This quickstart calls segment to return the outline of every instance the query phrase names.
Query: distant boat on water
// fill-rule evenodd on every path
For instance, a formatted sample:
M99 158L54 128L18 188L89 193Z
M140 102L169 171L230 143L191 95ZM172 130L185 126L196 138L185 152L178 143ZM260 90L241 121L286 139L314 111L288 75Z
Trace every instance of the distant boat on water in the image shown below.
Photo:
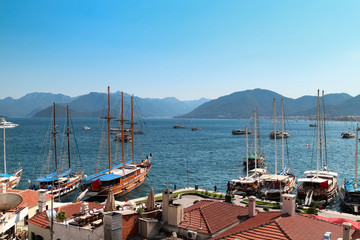
M242 135L249 134L247 135L251 134L251 130L234 129L232 131L233 136L234 135Z
M341 133L341 138L347 138L345 139L351 138L355 138L355 134L353 133L348 132L345 132Z
M183 129L187 127L183 125L182 125L174 125L173 128L176 129Z
M0 183L5 183L6 187L8 188L12 188L16 187L19 183L21 178L22 173L22 169L20 166L20 169L12 173L7 172L6 162L7 164L6 155L6 140L5 129L8 128L14 128L18 126L18 124L15 124L11 122L7 122L3 116L1 119L0 125L0 129L3 128L3 141L4 147L3 145L4 157L4 172L0 174Z
M315 123L313 124L309 124L309 127L317 127L317 124Z
M87 126L83 126L83 128L81 129L86 130L90 130L91 128Z
M200 131L201 129L202 128L194 127L193 126L192 131Z

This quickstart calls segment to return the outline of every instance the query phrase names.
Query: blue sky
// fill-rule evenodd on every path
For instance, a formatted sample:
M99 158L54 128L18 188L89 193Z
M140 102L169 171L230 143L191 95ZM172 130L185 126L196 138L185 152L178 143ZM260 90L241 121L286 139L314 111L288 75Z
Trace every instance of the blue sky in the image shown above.
M234 1L196 0L95 1L91 0L31 0L27 1L1 0L0 5L0 99L10 96L16 98L31 92L51 92L75 96L92 92L105 92L109 84L113 92L119 90L142 97L160 98L173 96L183 100L205 97L214 99L233 92L256 88L273 90L287 97L297 98L303 95L315 95L317 89L324 89L326 93L346 92L353 96L360 94L358 86L360 74L360 1L334 1L328 0L310 1L238 0Z

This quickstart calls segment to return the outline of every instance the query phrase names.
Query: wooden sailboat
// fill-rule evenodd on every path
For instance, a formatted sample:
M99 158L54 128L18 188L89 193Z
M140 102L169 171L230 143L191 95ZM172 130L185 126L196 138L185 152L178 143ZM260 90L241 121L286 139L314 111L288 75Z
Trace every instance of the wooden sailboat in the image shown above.
M359 212L360 200L360 189L357 174L358 166L357 168L358 162L358 136L359 127L357 123L356 133L355 148L355 176L350 178L346 178L345 177L344 182L340 188L339 195L342 201L343 205L349 207L347 208L353 212L357 213Z
M6 138L5 129L8 128L14 128L18 126L18 124L10 123L12 122L7 122L3 116L0 123L0 128L3 128L3 144L4 164L4 172L0 174L0 183L4 183L5 184L7 188L13 188L17 186L21 178L22 174L22 167L18 170L13 172L14 173L7 172L6 157Z
M297 191L298 198L302 200L305 205L310 205L313 200L322 203L326 203L336 196L338 180L337 179L338 174L336 172L328 171L327 166L323 164L323 160L324 152L323 142L325 138L325 124L324 101L324 91L322 97L322 112L321 123L320 120L320 109L319 90L318 92L318 98L317 127L316 170L310 170L303 173L307 176L304 178L300 178L298 181L300 184ZM319 156L321 161L321 167L319 171Z
M135 163L134 146L134 141L131 141L132 145L132 160L128 162L125 162L124 149L124 141L121 141L122 147L122 163L113 167L111 165L111 153L110 122L113 118L110 113L110 89L108 86L108 113L106 117L108 126L107 130L108 140L108 162L109 168L101 172L89 176L82 180L87 181L81 187L82 192L77 199L78 201L86 197L107 197L109 190L113 192L114 196L121 196L133 190L141 185L145 181L152 166L151 163L152 154L140 163ZM131 101L131 119L130 123L131 129L132 139L134 139L134 126L135 124L133 112L133 95ZM122 107L121 120L120 118L122 139L124 139L124 124L125 120ZM122 95L122 105L123 107L123 93Z
M259 181L259 177L266 173L266 169L260 168L256 168L252 170L249 171L248 159L248 141L247 126L245 127L246 143L246 157L247 161L246 166L246 175L245 177L241 177L241 175L238 179L234 179L230 181L230 188L233 192L235 194L245 194L247 195L256 194L259 187L260 182Z
M266 173L266 168L257 168L262 164L265 159L262 154L258 154L257 147L257 141L256 137L254 139L254 151L253 158L249 158L249 151L248 136L249 132L247 124L245 128L246 144L246 158L244 163L246 167L246 176L241 178L241 175L238 179L234 179L230 181L230 189L236 194L244 194L248 195L252 194L256 194L258 189L260 185L260 181L259 179L262 175ZM254 128L255 136L258 134L257 127L257 111L253 111L254 124ZM255 169L249 170L252 165L253 165ZM261 160L256 162L255 159ZM250 160L253 160L250 165Z
M253 113L254 133L253 137L254 141L253 149L253 153L249 154L251 155L247 157L243 163L245 165L247 164L250 170L259 167L263 165L265 161L265 155L260 151L258 151L258 140L259 136L258 119L257 108Z
M277 138L274 139L275 165L275 169L274 174L265 174L260 177L260 182L259 193L263 196L268 199L275 200L279 200L282 194L290 193L293 189L295 185L296 179L296 175L290 171L290 168L286 169L284 161L284 139L285 137L283 133L282 136L282 170L278 173L277 160ZM274 117L274 132L277 132L276 127L276 119L275 102L275 98L273 99ZM282 132L284 132L284 117L283 104L283 100L281 100L282 112Z
M72 191L77 187L78 187L83 176L84 170L73 171L71 164L70 143L70 133L71 135L70 126L70 122L69 109L67 105L66 112L66 121L67 129L66 133L67 139L67 152L68 168L65 172L60 173L58 165L57 152L56 142L57 142L56 138L57 132L56 128L55 107L55 103L53 103L53 129L52 133L53 137L53 147L55 168L54 172L42 177L36 179L36 183L32 185L29 180L29 188L34 190L41 189L46 189L48 194L52 194L55 198L66 194Z

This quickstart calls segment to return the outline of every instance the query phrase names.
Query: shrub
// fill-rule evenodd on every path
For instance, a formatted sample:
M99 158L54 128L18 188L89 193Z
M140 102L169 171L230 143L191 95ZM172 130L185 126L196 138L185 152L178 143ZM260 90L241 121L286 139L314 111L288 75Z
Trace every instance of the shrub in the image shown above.
M192 203L195 204L200 201L198 200L196 200Z
M263 210L267 212L269 211L269 208L268 207L264 207Z
M64 210L62 210L58 212L56 216L56 220L60 222L64 222L66 219L66 214Z
M314 207L309 207L307 210L307 214L313 214L317 215L318 214L318 210Z
M209 194L209 193L206 189L205 194L207 197Z
M221 193L220 196L220 198L223 198L224 197Z
M138 208L137 210L139 214L142 214L144 211L144 209L142 208Z
M318 208L319 206L319 204L317 202L313 201L312 201L310 205L310 207Z

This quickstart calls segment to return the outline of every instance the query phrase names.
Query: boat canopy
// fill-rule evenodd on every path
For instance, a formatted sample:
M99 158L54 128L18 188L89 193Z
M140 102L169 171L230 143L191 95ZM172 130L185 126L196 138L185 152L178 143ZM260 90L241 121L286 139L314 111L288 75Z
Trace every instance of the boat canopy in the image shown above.
M260 168L255 168L257 169L253 169L248 172L251 172L264 173L266 173L266 169Z
M297 182L302 182L317 183L321 183L327 181L328 181L329 186L332 182L332 180L320 178L301 178L297 180L299 181Z
M61 174L57 176L55 175L57 175L57 171L55 171L52 173L43 177L38 178L37 181L42 182L49 182L56 181L56 180L69 174L70 174L71 171L70 167L68 170Z
M106 174L104 173L109 172L109 169L107 169L102 171L98 173L96 173L91 175L86 178L82 179L85 181L88 181L93 179L99 177L99 175ZM121 162L121 164L114 166L112 169L118 168L122 166L123 165ZM126 163L124 164L126 165L132 163L132 160Z
M255 179L251 178L245 178L243 179L237 179L231 180L231 182L236 183L246 184L249 183L254 183L255 181Z
M12 175L13 174L5 173L0 173L0 176L3 177L10 178Z
M119 178L123 177L121 176L123 175L111 174L104 174L100 176L93 179L92 180L92 181L96 181L96 180L100 179L100 181L109 181Z
M271 174L267 174L260 176L261 181L262 180L269 181L282 181L289 178L289 176L285 175L279 175L275 174L277 175Z
M350 182L346 182L345 185L345 191L354 192L360 192L360 187L358 184L356 190L354 185L355 185L354 177L353 177L349 179L353 180Z
M317 175L328 176L336 177L339 175L335 172L325 171L318 171L318 172L315 170L308 170L310 171L305 171L304 174L309 175L314 175L319 174Z

